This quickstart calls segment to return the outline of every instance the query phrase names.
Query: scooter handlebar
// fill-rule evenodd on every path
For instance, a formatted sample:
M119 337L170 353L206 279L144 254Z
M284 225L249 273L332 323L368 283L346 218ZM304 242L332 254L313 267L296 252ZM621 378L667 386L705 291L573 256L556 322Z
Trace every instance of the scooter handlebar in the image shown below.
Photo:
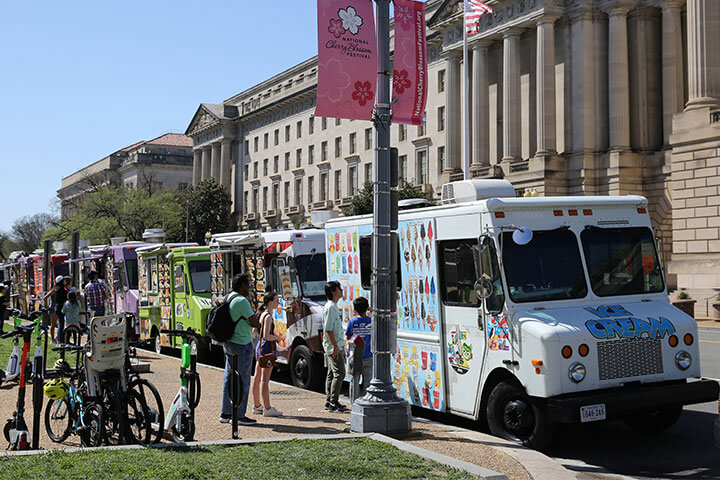
M191 338L200 339L201 337L200 335L194 332L186 330L175 330L161 329L160 333L169 335L174 336L179 336L185 338Z
M1 339L9 338L14 336L21 335L26 332L32 332L34 328L34 326L24 326L20 325L14 330L6 333L1 336L0 337Z

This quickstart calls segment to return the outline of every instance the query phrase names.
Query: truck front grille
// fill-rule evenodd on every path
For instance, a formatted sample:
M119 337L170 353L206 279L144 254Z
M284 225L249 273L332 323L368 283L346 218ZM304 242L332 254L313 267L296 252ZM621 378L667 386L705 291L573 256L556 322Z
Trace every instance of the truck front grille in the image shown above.
M608 380L658 374L663 373L662 351L660 339L638 338L601 342L597 343L599 376L600 380Z

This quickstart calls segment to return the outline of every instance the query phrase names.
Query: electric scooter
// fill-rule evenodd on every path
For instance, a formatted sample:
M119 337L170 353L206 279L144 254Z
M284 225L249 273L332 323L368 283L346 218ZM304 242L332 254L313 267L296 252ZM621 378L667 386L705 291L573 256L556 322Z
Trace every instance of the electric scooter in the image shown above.
M33 331L36 341L35 353L33 359L32 374L33 390L32 394L33 402L33 416L32 449L36 451L39 447L40 427L40 419L44 400L43 387L44 383L48 341L48 334L49 325L42 325L42 315L48 311L45 309L31 313L28 318L34 321ZM45 338L44 347L44 352L42 347L43 343L43 337Z
M175 442L188 442L193 440L195 431L194 416L194 411L199 403L201 394L201 386L199 376L196 371L197 361L197 355L192 353L189 339L193 338L199 342L201 337L192 331L178 330L161 330L161 333L180 337L184 340L181 349L181 367L180 372L181 386L168 411L164 425L165 431L170 431Z
M8 419L3 431L5 437L9 444L9 448L13 450L29 450L31 447L30 435L24 418L26 379L28 355L32 338L34 327L18 325L15 330L1 336L0 338L18 337L22 335L23 339L22 357L20 363L17 408L12 417Z
M0 370L0 385L4 382L14 381L19 376L20 356L19 337L16 336L13 341L13 349L9 358L6 370ZM14 327L14 331L21 325L20 310L10 310L10 312L13 317Z

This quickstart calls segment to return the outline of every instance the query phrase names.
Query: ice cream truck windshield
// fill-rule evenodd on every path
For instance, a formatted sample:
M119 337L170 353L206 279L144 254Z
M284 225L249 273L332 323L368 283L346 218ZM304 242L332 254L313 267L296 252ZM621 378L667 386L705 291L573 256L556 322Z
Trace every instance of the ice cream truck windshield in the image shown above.
M310 255L300 255L294 258L295 268L301 284L301 288L303 296L314 299L325 298L326 269L325 262L326 260L324 252ZM291 277L293 277L291 268Z

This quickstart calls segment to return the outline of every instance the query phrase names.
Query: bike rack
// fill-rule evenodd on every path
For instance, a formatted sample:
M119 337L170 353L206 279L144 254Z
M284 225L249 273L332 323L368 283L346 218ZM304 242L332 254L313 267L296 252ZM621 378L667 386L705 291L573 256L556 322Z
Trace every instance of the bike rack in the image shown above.
M238 425L237 410L241 403L244 392L240 381L240 377L238 369L238 356L235 354L227 354L231 368L230 379L231 383L230 386L230 397L232 405L232 439L239 439L238 430Z

